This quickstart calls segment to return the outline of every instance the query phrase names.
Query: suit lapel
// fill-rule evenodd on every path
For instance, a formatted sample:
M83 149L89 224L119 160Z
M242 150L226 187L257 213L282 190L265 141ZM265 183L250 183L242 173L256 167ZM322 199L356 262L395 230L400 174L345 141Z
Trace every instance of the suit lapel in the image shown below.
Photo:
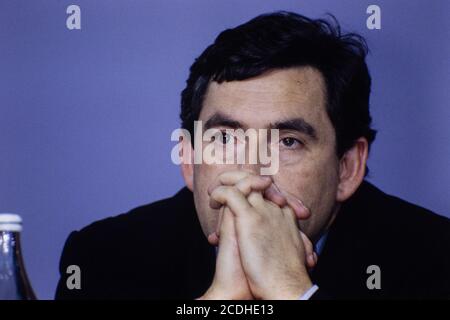
M320 256L318 264L311 275L314 283L315 283L330 296L341 298L363 298L369 294L366 284L367 276L366 270L371 261L367 260L371 253L367 251L372 247L371 240L371 224L369 220L371 207L374 195L373 188L369 183L364 181L360 187L351 198L343 204L334 222L330 228L327 239Z

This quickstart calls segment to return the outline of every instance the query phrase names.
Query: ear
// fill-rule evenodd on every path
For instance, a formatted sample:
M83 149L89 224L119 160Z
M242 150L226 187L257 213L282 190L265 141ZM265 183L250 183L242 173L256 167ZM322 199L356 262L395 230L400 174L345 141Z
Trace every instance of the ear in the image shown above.
M356 190L363 181L366 169L366 165L368 154L368 143L366 138L360 137L356 142L353 147L346 152L339 161L339 183L337 191L337 201L342 202L348 199Z
M189 190L193 191L193 186L194 164L194 150L193 150L190 137L184 135L180 137L180 147L181 167L182 175L186 185Z

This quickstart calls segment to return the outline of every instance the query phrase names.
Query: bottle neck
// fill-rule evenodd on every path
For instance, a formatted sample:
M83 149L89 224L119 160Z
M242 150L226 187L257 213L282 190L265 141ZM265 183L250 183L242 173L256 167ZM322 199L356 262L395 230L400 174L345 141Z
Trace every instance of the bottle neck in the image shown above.
M33 291L29 283L25 270L21 253L20 238L20 232L6 231L0 231L0 299L31 299L35 298Z
M19 232L4 231L0 231L0 276L6 277L6 276L16 272L16 268L18 257L17 247L20 236Z

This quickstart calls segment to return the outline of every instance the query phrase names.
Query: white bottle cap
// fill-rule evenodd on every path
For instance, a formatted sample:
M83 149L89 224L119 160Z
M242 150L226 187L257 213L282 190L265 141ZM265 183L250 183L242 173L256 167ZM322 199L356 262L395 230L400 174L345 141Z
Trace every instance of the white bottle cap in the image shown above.
M11 213L0 213L0 231L22 232L22 219L19 215Z

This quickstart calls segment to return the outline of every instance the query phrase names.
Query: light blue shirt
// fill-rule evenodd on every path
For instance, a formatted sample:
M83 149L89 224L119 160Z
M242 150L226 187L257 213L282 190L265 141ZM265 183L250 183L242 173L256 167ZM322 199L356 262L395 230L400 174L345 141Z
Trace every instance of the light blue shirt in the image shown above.
M328 235L328 232L325 232L320 238L315 245L315 251L319 257L322 252ZM317 285L313 284L313 286L303 294L299 297L299 300L309 300L310 298L319 288Z

